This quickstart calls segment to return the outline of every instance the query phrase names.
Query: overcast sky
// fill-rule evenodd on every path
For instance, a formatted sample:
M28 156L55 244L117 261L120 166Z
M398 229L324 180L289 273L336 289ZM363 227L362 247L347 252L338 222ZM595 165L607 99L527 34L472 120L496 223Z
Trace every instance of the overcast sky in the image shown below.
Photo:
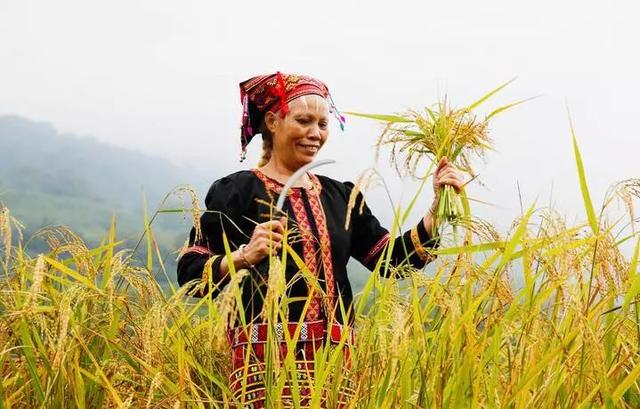
M469 192L478 199L494 203L495 207L476 205L476 213L504 225L520 212L516 185L519 181L527 205L537 199L539 204L547 204L553 189L553 201L566 214L583 218L565 105L570 107L596 204L600 202L607 186L620 179L640 176L638 128L640 90L638 48L640 7L636 1L429 1L253 2L176 1L0 0L0 114L15 114L51 122L61 131L93 136L107 142L148 152L173 162L194 167L200 175L211 174L211 180L256 164L260 146L254 142L247 163L238 163L240 108L238 83L251 76L275 71L307 73L327 82L340 109L367 112L391 112L430 105L446 93L453 105L464 105L505 80L518 76L517 81L488 104L486 108L536 95L540 97L499 117L491 124L497 150L477 165L485 187L473 186ZM375 162L373 145L381 128L373 123L349 117L345 133L335 127L320 157L339 161L319 172L347 181ZM401 182L382 160L377 165L385 175L396 200L407 198L416 185L410 181ZM370 200L383 222L392 218L381 191L373 193ZM431 195L424 196L425 210Z

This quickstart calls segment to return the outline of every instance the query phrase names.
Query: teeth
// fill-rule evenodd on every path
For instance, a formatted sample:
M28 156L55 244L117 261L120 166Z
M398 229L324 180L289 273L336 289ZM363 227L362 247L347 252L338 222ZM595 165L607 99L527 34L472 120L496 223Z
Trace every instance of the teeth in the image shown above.
M318 146L314 145L303 145L301 144L300 146L307 149L317 150L318 148Z

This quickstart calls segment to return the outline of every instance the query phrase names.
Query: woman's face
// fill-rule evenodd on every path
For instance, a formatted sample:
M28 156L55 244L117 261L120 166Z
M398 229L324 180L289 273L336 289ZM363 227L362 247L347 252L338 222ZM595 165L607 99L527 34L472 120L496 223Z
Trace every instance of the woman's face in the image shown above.
M273 135L273 156L280 162L290 169L295 170L312 161L327 140L328 134L329 111L326 99L318 95L305 95L289 102L287 115L283 119L279 113L268 113L265 118L266 125Z

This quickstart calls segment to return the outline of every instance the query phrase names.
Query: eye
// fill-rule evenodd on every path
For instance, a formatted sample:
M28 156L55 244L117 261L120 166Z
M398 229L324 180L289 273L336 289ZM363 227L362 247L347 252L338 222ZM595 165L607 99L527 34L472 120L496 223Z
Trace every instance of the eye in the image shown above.
M319 127L324 130L325 129L326 129L328 125L326 121L322 121L319 123Z
M309 123L310 121L305 117L297 117L296 120L299 123L303 125L305 125Z

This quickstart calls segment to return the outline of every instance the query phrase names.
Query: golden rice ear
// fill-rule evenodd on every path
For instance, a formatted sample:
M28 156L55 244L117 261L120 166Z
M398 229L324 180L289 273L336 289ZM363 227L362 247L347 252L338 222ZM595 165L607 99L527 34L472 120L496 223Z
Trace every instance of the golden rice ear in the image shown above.
M31 279L31 285L25 303L26 309L32 309L36 307L38 301L38 297L41 295L44 279L47 268L44 258L44 255L40 254L37 258L33 269L33 273Z
M172 196L178 197L183 203L183 207L181 212L189 211L191 215L192 223L195 230L195 241L197 242L201 240L202 236L200 221L201 214L202 212L200 207L198 195L195 189L192 186L184 184L177 187L171 192L165 196L160 206L163 206L166 201ZM184 203L186 197L190 202L190 207L187 207Z
M12 255L13 239L13 230L17 231L18 239L20 245L23 238L22 232L24 227L19 221L10 215L10 210L0 201L0 239L2 239L4 246L4 263L5 271L8 271L9 264Z
M266 321L276 322L280 311L287 284L286 279L286 266L283 266L279 257L271 256L267 258L269 265L267 285L267 290L261 314L262 318Z
M427 175L433 167L429 167L445 156L460 169L471 175L476 175L470 163L473 157L483 158L486 151L494 149L489 134L488 120L495 115L516 106L520 105L523 101L503 106L481 119L472 111L513 81L512 80L502 84L467 106L460 108L451 108L446 95L434 104L420 111L410 110L401 115L388 115L349 113L353 115L381 121L385 124L384 128L376 143L376 160L379 156L382 145L391 145L390 162L401 177L406 175L422 180L426 165ZM444 223L455 224L458 218L470 216L466 199L462 197L450 186L442 186L438 194L439 204L435 217L434 230Z
M5 256L4 262L5 266L5 270L8 267L10 258L11 258L12 240L11 222L9 213L9 209L5 207L0 203L0 236L3 240Z
M357 201L358 195L361 195L361 199L357 210L359 215L362 213L365 205L364 192L368 191L378 185L382 184L380 174L373 168L369 168L359 174L349 197L346 212L345 229L348 230L351 222L352 212L355 207Z
M626 210L629 217L629 222L632 233L636 233L636 226L637 222L635 212L634 199L640 199L640 179L634 178L623 180L614 184L609 188L605 197L604 207L608 207L612 203L614 199L618 199L622 203Z
M59 225L54 226L47 226L39 230L34 234L33 238L40 238L44 240L51 251L51 256L56 257L66 253L72 258L77 265L77 268L80 273L92 279L96 277L98 273L98 267L92 262L89 250L83 239L77 234L65 226Z
M83 300L87 295L82 286L76 285L64 293L59 303L59 318L58 316L59 326L57 336L55 343L55 351L52 366L55 370L59 370L67 356L68 352L67 351L70 336L69 329L70 320L73 313L73 305Z

